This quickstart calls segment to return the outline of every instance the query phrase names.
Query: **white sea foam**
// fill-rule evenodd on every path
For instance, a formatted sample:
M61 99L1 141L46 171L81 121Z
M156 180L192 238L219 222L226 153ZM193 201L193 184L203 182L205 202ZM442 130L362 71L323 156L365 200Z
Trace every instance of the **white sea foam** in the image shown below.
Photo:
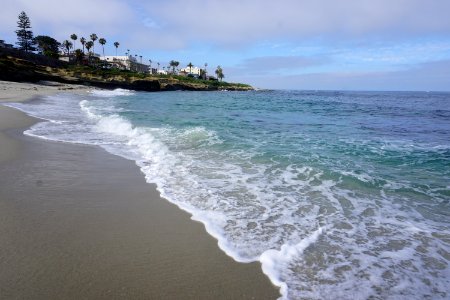
M262 270L271 280L273 284L280 287L280 291L283 299L288 299L289 296L288 291L288 287L286 283L280 276L283 273L284 269L289 267L289 262L301 255L305 249L317 241L317 240L324 230L321 226L309 236L305 238L295 245L291 245L285 244L281 246L280 250L275 250L273 249L263 252L259 258L262 265Z
M89 92L94 96L101 97L106 97L125 96L130 96L135 94L135 92L130 90L118 88L119 89L109 90L103 90L95 89Z

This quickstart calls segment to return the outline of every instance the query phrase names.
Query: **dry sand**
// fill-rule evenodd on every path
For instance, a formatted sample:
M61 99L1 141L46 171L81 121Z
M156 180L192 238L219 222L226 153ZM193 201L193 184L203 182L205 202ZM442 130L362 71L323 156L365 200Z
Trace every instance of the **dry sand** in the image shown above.
M45 141L23 135L22 131L37 121L19 111L0 105L0 299L276 299L279 295L276 289L262 273L259 263L238 264L218 249L216 241L206 233L202 224L190 220L190 216L160 197L154 185L145 183L144 178L132 161L111 155L96 147ZM20 91L23 100L23 92L33 88L27 96L36 95L32 84L12 84L13 88ZM13 101L14 92L2 89L0 93L0 98ZM39 86L37 92L44 94L61 91L52 87L48 89ZM1 82L0 88L6 88L10 83Z

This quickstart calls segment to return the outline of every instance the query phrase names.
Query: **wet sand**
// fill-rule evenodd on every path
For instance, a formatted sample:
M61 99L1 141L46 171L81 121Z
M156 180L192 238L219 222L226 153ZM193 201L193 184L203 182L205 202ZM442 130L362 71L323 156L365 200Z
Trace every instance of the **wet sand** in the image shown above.
M143 176L133 162L110 154L97 147L45 141L23 135L22 131L37 121L16 110L0 106L0 299L276 299L279 295L278 291L262 273L259 263L245 264L237 263L220 251L215 240L206 233L202 224L191 220L189 215L160 197L154 185L146 183Z

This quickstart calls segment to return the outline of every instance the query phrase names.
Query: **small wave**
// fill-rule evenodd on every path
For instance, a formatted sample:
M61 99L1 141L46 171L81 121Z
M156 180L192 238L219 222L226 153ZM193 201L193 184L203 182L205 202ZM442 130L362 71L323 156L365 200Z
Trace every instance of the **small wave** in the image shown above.
M282 280L280 276L287 267L289 262L302 254L304 250L317 241L317 240L324 231L324 227L320 227L310 235L294 245L285 244L281 246L280 250L271 249L266 251L260 256L259 261L261 261L263 273L267 275L273 284L280 287L281 299L288 299L288 288L287 283Z
M135 94L136 93L130 90L118 88L119 89L109 90L97 90L97 89L90 91L90 94L94 95L92 96L105 97L126 96L130 96Z

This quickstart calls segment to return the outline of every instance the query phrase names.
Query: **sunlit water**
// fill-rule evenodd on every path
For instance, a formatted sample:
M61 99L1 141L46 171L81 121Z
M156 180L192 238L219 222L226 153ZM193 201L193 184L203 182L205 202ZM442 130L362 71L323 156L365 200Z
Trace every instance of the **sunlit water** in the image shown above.
M94 91L85 96L63 95L48 97L41 101L12 105L51 122L38 123L25 133L52 140L100 145L110 152L135 160L149 182L155 182L165 198L193 214L193 218L204 223L209 233L218 239L220 248L240 262L260 261L264 272L281 288L282 297L289 299L449 299L450 293L450 94L442 93L309 92L287 91L231 92L176 92L150 93L117 90L113 91Z

